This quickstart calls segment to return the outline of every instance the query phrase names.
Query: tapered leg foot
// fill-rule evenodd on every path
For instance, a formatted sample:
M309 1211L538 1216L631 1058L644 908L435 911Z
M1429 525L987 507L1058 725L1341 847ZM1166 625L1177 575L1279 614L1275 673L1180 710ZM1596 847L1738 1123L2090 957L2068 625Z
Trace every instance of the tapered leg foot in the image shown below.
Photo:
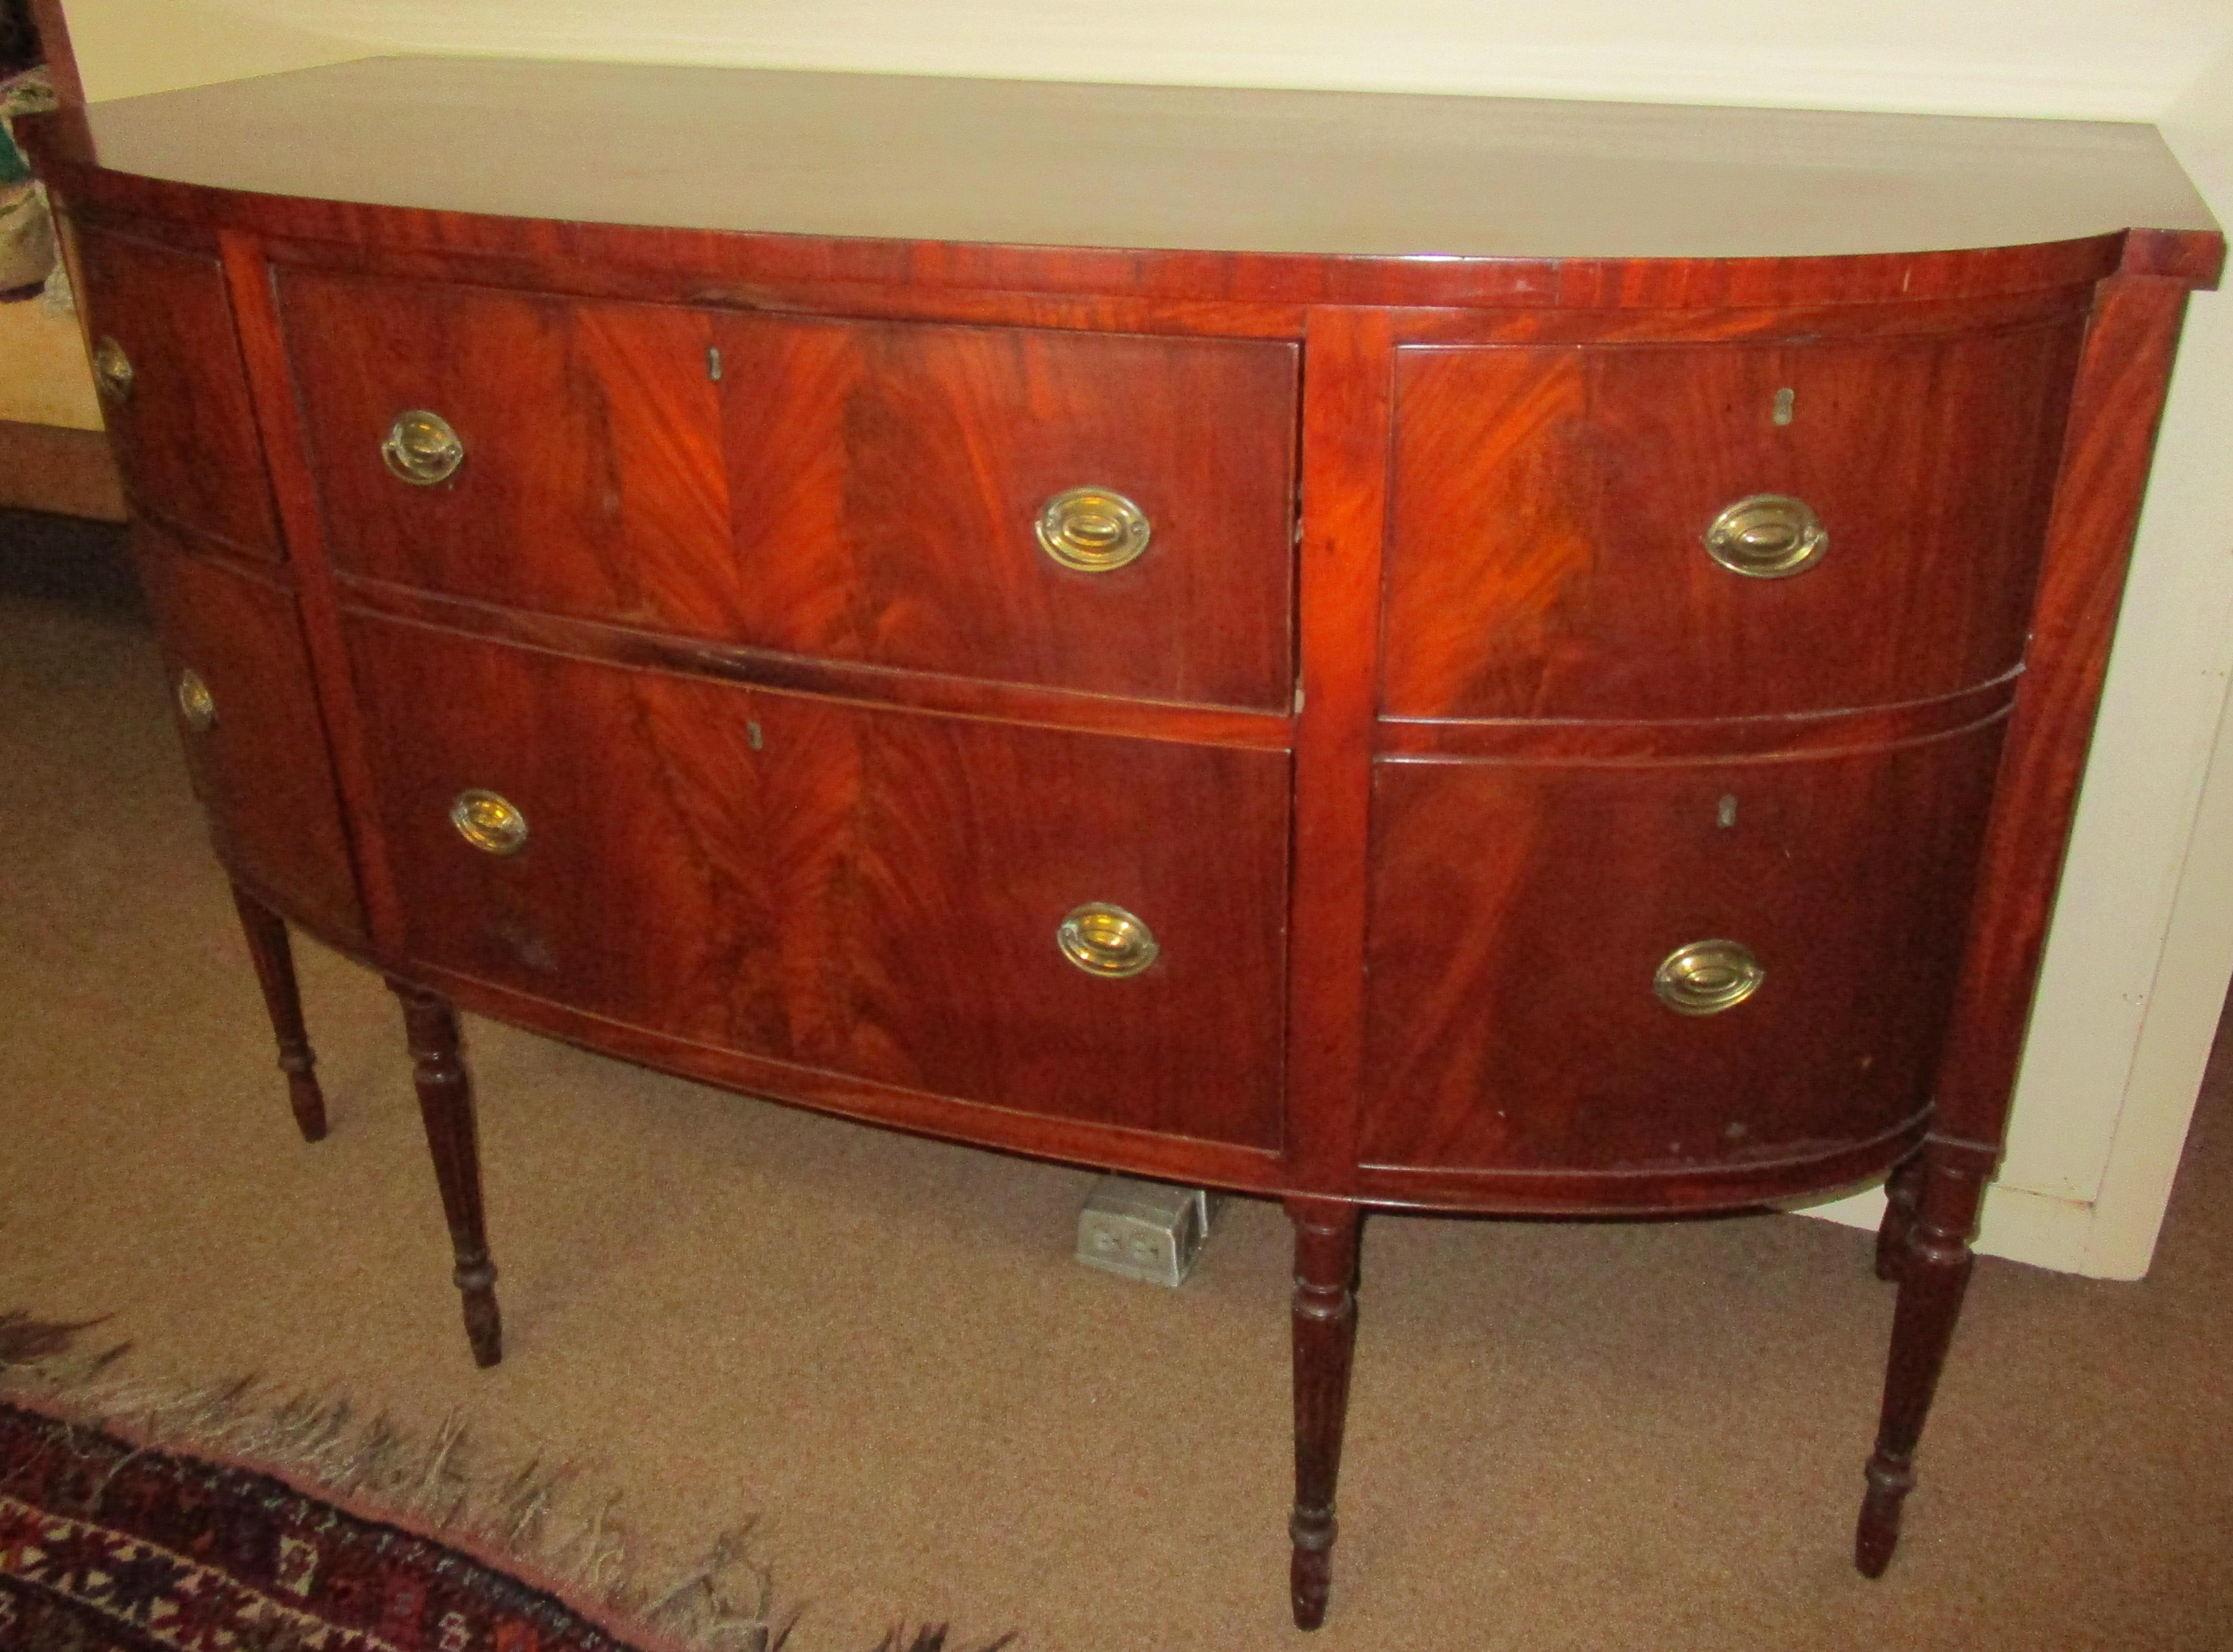
M1308 1631L1323 1626L1331 1591L1331 1552L1338 1525L1329 1510L1316 1522L1308 1520L1299 1509L1291 1515L1290 1530L1292 1546L1290 1579L1292 1616L1298 1628Z
M278 1045L280 1068L287 1075L291 1109L305 1141L320 1141L327 1133L328 1125L323 1096L315 1073L315 1057L306 1035L288 931L283 919L235 885L233 895Z
M1897 1548L1904 1501L1916 1482L1912 1467L1883 1462L1880 1453L1871 1460L1865 1471L1867 1485L1855 1538L1855 1566L1865 1577L1882 1577Z
M1330 1588L1331 1551L1338 1531L1334 1510L1357 1319L1355 1291L1362 1210L1357 1206L1325 1200L1296 1199L1286 1206L1295 1229L1295 1285L1292 1309L1296 1495L1290 1519L1292 1606L1296 1624L1312 1630L1324 1623Z
M464 1063L455 1012L446 998L399 981L388 982L401 1003L414 1067L414 1083L455 1257L454 1281L461 1295L465 1324L475 1361L481 1367L494 1366L501 1358L501 1322L493 1288L497 1275L485 1236L471 1082Z
M1874 1268L1878 1279L1895 1283L1900 1278L1904 1260L1912 1242L1918 1188L1924 1167L1920 1150L1895 1167L1885 1184L1886 1206L1878 1232Z
M1974 1259L1971 1246L1984 1180L1992 1169L1991 1155L1977 1148L1933 1141L1924 1149L1917 1175L1912 1226L1898 1268L1899 1290L1878 1435L1865 1471L1867 1487L1856 1532L1855 1566L1871 1578L1883 1575L1898 1544L1904 1501L1915 1483L1913 1458L1954 1332Z

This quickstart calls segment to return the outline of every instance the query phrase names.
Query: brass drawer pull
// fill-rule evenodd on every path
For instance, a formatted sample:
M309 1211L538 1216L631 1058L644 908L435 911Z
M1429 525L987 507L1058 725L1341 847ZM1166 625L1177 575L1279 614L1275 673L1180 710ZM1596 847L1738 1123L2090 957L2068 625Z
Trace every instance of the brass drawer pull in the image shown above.
M92 361L96 384L103 398L114 405L120 406L128 400L135 375L132 362L124 349L113 337L102 336L95 346Z
M1130 911L1098 901L1077 907L1062 920L1056 937L1064 957L1090 974L1111 978L1135 976L1149 968L1159 954L1159 946L1146 924Z
M181 670L175 686L176 702L185 725L192 732L198 734L208 731L216 722L217 712L212 693L205 681L196 671L189 667Z
M1084 485L1058 493L1046 502L1035 524L1039 544L1049 556L1064 566L1090 572L1111 571L1135 560L1148 548L1153 530L1145 513L1130 499L1109 488Z
M457 471L465 457L462 442L450 425L440 415L425 409L410 409L397 416L381 446L381 457L391 472L405 482L416 485L433 485L448 478Z
M1828 535L1815 511L1803 500L1787 495L1757 494L1739 500L1721 511L1705 533L1704 544L1714 560L1737 574L1756 578L1786 578L1815 566L1827 549Z
M500 857L515 854L525 846L529 829L524 815L513 803L493 791L472 788L458 795L450 810L450 820L460 836L473 848Z
M1733 1008L1754 994L1764 981L1764 970L1750 949L1734 940L1715 939L1693 942L1676 949L1658 966L1653 985L1659 1000L1670 1010L1689 1016L1711 1015Z

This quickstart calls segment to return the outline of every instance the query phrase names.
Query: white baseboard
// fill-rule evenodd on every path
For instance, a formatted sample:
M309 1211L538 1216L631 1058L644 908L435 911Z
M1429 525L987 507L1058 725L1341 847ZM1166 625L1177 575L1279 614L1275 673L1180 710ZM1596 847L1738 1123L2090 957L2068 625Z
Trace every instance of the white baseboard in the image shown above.
M2128 1265L2123 1257L2097 1258L2093 1244L2095 1208L2091 1203L1997 1184L1988 1189L1976 1248L1982 1252L2053 1270L2100 1278L2136 1278L2145 1270L2145 1258L2137 1271L2121 1271ZM1880 1221L1885 1202L1880 1187L1819 1205L1792 1208L1794 1213L1825 1219L1850 1226L1875 1230Z

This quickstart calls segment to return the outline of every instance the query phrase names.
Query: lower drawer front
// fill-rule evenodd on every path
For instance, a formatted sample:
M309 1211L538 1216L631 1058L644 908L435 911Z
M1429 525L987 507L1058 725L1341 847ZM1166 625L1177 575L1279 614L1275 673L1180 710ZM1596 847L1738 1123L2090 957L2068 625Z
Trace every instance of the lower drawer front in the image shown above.
M221 858L293 916L342 940L361 940L365 929L335 780L294 599L287 590L255 576L186 550L144 525L134 533L139 569L161 639L172 709L180 728L192 777Z
M1999 722L1921 744L1800 761L1646 766L1388 763L1377 776L1364 1159L1368 1164L1463 1170L1683 1172L1815 1156L1887 1132L1924 1106L1943 1031L2000 737ZM1754 991L1722 1009L1713 1004L1746 985L1748 955L1760 970ZM1706 941L1735 943L1744 953L1683 950Z
M409 915L409 950L417 960L661 1033L922 1091L1042 1114L1268 1148L1278 1140L1287 761L1283 754L1188 746L867 707L583 661L360 615L349 622L388 842ZM1130 913L1153 933L1154 961L1131 976L1090 973L1066 957L1057 934L1069 914L1096 902ZM471 826L488 845L476 848L452 815L467 792L492 794Z

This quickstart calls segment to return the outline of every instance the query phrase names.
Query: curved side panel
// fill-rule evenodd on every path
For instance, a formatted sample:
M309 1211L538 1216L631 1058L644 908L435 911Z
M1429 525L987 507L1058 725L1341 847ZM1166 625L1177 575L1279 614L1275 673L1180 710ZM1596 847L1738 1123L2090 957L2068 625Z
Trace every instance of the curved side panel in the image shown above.
M234 564L192 550L143 523L134 535L138 564L162 644L172 712L179 727L196 794L205 810L213 845L228 868L285 915L299 918L319 933L361 941L366 927L326 738L314 693L296 600L285 588Z
M78 224L75 234L102 411L133 507L218 538L236 553L274 561L283 555L237 336L218 261L206 254Z

